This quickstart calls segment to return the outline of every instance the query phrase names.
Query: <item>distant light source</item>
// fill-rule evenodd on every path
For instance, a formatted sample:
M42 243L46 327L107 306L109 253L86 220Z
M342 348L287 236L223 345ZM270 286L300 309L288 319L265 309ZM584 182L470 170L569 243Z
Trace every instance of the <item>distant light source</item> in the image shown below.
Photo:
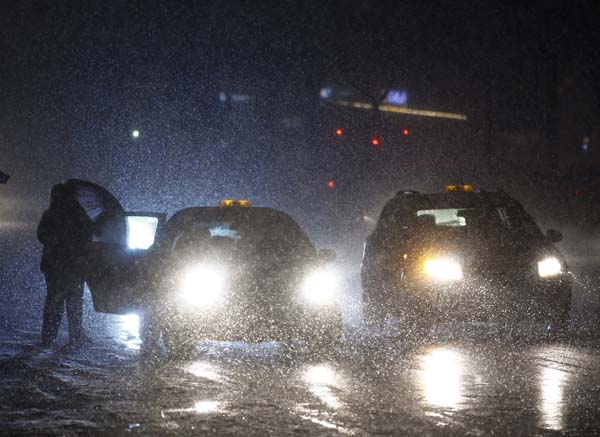
M409 136L410 133L409 129L405 128L404 130L403 128L402 134L405 136Z
M333 89L330 87L322 87L320 91L320 98L323 99L328 99L332 97L333 93Z
M388 105L406 105L408 98L407 92L403 90L394 89L390 89L387 94L386 98Z
M371 144L375 147L381 146L380 145L380 139L377 137L373 137L371 140Z
M333 180L329 180L327 184L328 187L330 188L334 188L335 186L335 182Z
M343 133L344 135L343 129L339 128L338 127L335 131L336 136L343 136Z
M133 138L139 138L140 134L140 131L136 129L134 130L133 130L131 134Z
M585 136L582 141L581 148L582 152L588 152L590 148L590 138L587 136Z

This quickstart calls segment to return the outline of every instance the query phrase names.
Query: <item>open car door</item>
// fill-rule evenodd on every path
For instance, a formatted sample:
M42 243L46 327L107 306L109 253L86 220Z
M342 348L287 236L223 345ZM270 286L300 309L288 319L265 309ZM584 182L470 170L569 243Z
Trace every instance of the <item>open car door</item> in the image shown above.
M126 212L116 198L105 189L93 183L70 178L65 184L94 223L94 237L87 254L85 278L91 293L95 311L113 314L126 314L142 310L144 306L144 298L147 291L149 249L152 245L166 218L166 214L150 212Z

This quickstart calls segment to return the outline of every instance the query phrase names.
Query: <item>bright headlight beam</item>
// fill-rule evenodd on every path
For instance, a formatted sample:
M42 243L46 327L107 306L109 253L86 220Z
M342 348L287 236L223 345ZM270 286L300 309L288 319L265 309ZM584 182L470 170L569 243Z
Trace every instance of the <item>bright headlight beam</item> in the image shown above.
M302 288L302 292L305 299L312 304L319 305L334 303L338 285L338 279L336 274L332 270L326 269L318 269L308 274L305 280Z
M538 272L540 277L544 278L556 276L562 273L562 264L557 258L552 256L553 257L547 257L542 260L538 262Z
M222 296L225 285L225 273L223 269L213 265L199 264L187 271L182 281L181 288L182 297L185 302L196 307L209 306L214 304L219 301Z
M424 261L423 269L426 275L435 280L442 282L449 282L462 280L463 274L460 264L454 260L449 258L429 258Z

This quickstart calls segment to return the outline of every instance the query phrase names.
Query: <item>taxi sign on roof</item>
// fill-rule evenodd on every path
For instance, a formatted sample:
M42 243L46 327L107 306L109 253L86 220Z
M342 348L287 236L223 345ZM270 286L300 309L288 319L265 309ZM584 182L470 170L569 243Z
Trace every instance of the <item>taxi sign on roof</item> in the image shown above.
M250 201L246 199L239 200L229 199L225 199L220 201L220 207L236 207L234 206L243 207L249 207L250 205Z
M459 191L466 192L473 192L475 188L471 185L447 185L445 191L448 192L455 192Z

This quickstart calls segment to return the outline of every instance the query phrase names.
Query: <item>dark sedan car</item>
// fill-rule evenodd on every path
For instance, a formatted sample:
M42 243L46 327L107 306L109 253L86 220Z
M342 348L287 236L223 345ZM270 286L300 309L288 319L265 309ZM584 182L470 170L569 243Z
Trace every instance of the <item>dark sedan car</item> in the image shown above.
M457 320L488 321L543 321L551 332L562 332L568 325L571 302L571 277L564 259L552 243L563 238L558 231L550 230L544 236L530 216L519 203L503 192L475 192L471 186L450 186L445 193L421 194L415 191L401 191L385 205L375 229L366 242L361 274L364 293L364 306L367 323L374 324L382 323L390 315L399 317L413 327L428 327L435 323Z
M177 354L188 351L199 339L234 340L253 342L274 340L295 344L300 341L308 351L332 350L340 342L342 335L341 313L338 301L338 279L330 263L336 255L332 250L317 251L307 236L290 216L275 209L250 206L247 201L223 201L219 207L194 207L181 210L164 223L164 215L148 213L127 213L114 207L98 220L101 231L90 249L87 278L96 311L116 314L143 313L152 319L152 325L158 326L168 352Z

